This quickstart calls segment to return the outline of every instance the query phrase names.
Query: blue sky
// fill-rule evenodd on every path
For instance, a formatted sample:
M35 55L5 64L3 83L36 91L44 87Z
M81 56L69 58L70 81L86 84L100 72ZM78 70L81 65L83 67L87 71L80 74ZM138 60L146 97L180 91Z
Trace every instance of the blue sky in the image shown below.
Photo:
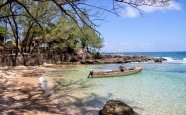
M106 14L104 17L104 21L102 21L100 26L98 29L101 33L104 38L105 45L102 49L103 52L132 52L165 51L186 51L186 2L179 2L173 1L169 6L161 8L149 7L140 7L143 11L143 15L141 16L138 11L135 11L137 10L129 7L130 6L125 6L120 12L120 17L115 16L117 15L110 14Z

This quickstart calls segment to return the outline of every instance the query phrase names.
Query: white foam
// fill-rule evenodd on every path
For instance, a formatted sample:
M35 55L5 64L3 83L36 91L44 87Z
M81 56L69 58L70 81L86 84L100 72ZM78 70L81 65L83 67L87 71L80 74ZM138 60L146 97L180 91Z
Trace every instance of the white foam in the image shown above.
M163 57L163 58L168 60L166 61L174 61L173 58L169 57Z
M177 64L181 63L185 64L186 62L186 58L180 59L181 58L176 59L169 57L164 57L163 58L168 60L163 62L166 63L179 63Z

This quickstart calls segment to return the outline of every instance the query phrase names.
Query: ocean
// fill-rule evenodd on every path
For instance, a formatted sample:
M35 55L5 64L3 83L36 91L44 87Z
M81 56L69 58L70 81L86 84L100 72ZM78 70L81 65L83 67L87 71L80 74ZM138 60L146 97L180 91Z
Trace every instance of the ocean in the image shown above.
M186 115L186 65L185 61L186 57L186 52L144 52L132 53L126 53L129 54L136 54L152 56L161 57L166 57L168 60L160 64L154 63L129 63L124 65L127 67L142 66L144 67L143 71L137 74L126 76L117 77L101 78L87 78L90 70L110 70L117 69L120 64L113 64L91 65L79 65L67 66L62 68L57 71L51 72L47 77L54 78L53 82L58 88L58 95L62 94L63 100L69 100L68 106L62 105L65 109L65 107L71 110L76 110L77 113L84 114L96 115L99 109L103 107L106 102L111 99L119 100L123 101L132 107L137 114L142 115Z

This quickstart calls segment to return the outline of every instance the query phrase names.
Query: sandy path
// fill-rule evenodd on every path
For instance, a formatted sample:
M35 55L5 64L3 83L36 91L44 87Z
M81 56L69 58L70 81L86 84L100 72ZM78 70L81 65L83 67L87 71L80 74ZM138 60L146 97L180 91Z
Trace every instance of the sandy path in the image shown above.
M42 89L39 84L38 79L40 75L46 71L46 67L40 67L36 66L32 67L31 67L20 66L12 68L8 67L0 68L0 114L4 115L8 114L15 115L48 115L53 114L51 115L59 114L57 107L58 106L51 98L50 94L49 94L42 90Z

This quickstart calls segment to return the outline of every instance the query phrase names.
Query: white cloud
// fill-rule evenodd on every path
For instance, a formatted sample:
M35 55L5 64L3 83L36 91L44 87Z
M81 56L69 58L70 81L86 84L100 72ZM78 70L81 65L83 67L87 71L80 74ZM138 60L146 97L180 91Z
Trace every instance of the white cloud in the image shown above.
M149 6L145 6L137 7L145 13L150 13L158 11L165 12L165 11L176 10L178 11L181 10L181 6L178 2L172 1L171 2L170 0L169 5L162 7ZM121 11L121 15L124 17L134 18L140 16L140 12L136 9L128 5L125 5L125 9Z
M125 17L127 17L134 18L139 16L140 14L138 10L133 8L129 6L126 6L126 9L121 11L121 15Z
M141 9L145 12L149 12L150 14L150 12L159 11L174 10L181 10L181 8L180 4L176 2L170 1L168 6L162 7L156 7L144 6L139 8Z

